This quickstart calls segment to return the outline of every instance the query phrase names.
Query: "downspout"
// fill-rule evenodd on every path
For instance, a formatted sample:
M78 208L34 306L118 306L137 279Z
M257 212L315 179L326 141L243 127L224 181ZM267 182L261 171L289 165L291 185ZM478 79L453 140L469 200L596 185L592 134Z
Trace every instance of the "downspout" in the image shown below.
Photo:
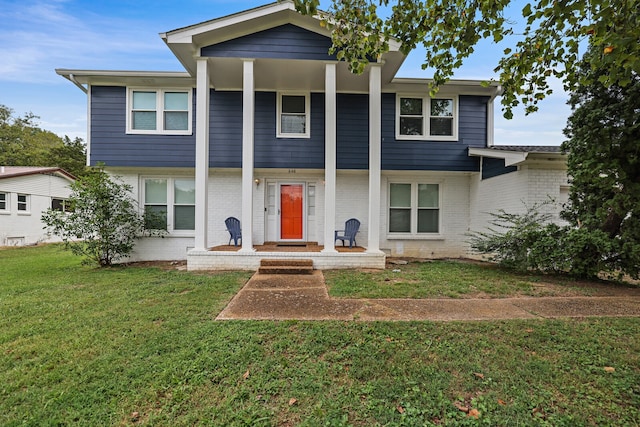
M487 147L492 147L494 144L494 101L497 96L502 94L502 85L498 85L490 98L487 103Z
M88 89L78 82L75 77L74 74L69 74L69 80L75 85L79 88L86 94L88 93Z

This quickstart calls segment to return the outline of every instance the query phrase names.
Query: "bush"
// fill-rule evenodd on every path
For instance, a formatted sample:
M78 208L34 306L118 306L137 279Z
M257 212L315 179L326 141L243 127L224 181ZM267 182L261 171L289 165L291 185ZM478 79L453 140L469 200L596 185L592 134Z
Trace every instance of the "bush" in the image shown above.
M100 168L71 184L72 193L68 201L69 213L49 209L41 216L47 230L62 239L66 248L76 255L85 256L85 263L109 266L116 261L131 254L136 238L146 234L162 234L162 231L145 231L145 220L131 194L132 187L110 176Z
M540 212L542 203L529 208L523 214L511 214L502 210L492 214L491 227L487 232L471 232L469 242L473 251L487 255L489 259L507 267L522 271L537 271L551 273L567 273L574 276L592 278L603 272L611 276L617 275L620 270L617 261L624 246L623 242L610 239L604 231L558 225L550 222L551 218L550 214Z

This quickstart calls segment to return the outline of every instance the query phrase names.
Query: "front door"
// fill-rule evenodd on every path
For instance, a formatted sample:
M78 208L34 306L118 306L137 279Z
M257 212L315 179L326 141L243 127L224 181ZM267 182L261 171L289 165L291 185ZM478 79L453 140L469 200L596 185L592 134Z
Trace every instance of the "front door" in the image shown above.
M304 184L280 184L280 240L303 240L304 196Z

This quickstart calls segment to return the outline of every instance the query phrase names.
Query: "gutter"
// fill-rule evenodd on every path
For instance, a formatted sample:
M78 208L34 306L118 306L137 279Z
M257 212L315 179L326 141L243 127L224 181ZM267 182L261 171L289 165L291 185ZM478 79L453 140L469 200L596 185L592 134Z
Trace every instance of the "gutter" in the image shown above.
M498 85L490 98L487 103L487 147L492 147L494 144L494 101L497 96L501 95L503 91L502 86Z
M79 88L86 94L88 93L88 89L78 82L75 77L73 73L69 74L69 80L75 85Z

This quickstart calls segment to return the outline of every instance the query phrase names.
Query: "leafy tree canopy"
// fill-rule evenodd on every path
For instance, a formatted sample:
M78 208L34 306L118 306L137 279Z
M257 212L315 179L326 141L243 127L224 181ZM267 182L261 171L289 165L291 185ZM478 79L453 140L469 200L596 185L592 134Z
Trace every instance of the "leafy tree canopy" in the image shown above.
M578 86L570 96L569 102L573 110L564 133L569 138L562 146L568 153L568 173L572 178L569 203L562 215L574 226L592 232L599 232L609 240L614 248L608 253L601 250L602 246L587 248L577 256L595 262L600 259L605 259L612 270L624 271L636 278L640 273L640 76L634 72L627 73L625 86L605 83L611 74L621 75L626 71L620 67L593 67L594 60L600 55L597 49L587 52L580 70L589 77L590 84Z
M525 4L521 12L525 25L522 31L504 15L512 0L380 0L376 2L368 0L331 0L331 6L323 22L332 28L333 47L339 58L347 61L354 72L361 73L368 62L367 58L375 58L386 52L391 38L402 43L402 52L407 53L420 44L427 50L423 68L434 68L432 93L436 92L438 86L444 83L473 51L479 41L485 38L499 44L506 36L516 37L518 41L504 50L495 70L504 89L502 101L505 118L511 118L513 109L522 103L527 113L537 111L537 103L552 93L550 78L559 78L567 91L572 91L580 84L589 84L591 76L579 72L580 49L588 44L593 46L592 66L598 68L616 65L614 71L597 77L604 86L617 85L623 87L630 84L629 71L640 71L640 6L636 0L536 0ZM319 0L295 0L297 10L306 14L318 13Z
M72 140L67 136L61 138L52 132L40 128L36 122L38 117L30 112L21 117L15 117L12 109L0 104L0 164L7 166L33 166L60 167L77 176L81 176L86 173L85 167L86 159L86 149L82 139L76 138Z
M562 148L568 152L567 163L571 184L569 199L561 214L568 224L560 226L548 222L548 218L533 209L522 215L509 214L501 211L493 215L493 228L486 232L470 233L470 242L473 249L481 253L491 254L496 261L517 268L567 272L575 276L594 277L604 274L615 277L626 275L636 279L640 277L640 76L635 72L612 66L593 66L600 53L592 48L578 65L579 72L584 74L590 84L578 85L572 93L569 101L573 110L565 130L567 138ZM618 84L608 85L602 77L614 74L625 75L628 82L624 87Z

